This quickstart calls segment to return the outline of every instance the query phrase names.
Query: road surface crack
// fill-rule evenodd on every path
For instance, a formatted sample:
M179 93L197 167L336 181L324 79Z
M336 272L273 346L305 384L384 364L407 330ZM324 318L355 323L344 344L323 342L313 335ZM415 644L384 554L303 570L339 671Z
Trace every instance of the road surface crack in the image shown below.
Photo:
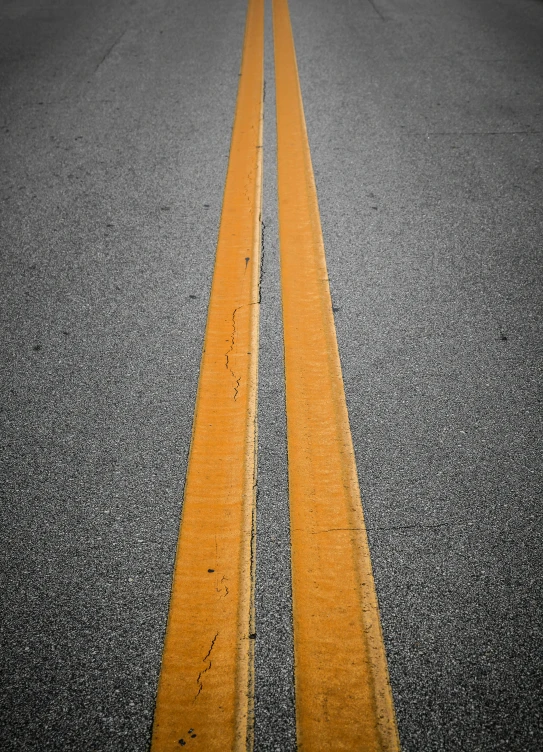
M95 74L105 61L110 55L118 44L119 44L126 33L128 29L125 29L122 33L111 45L106 51L96 66L94 72Z
M380 10L379 10L374 1L375 0L368 0L368 2L372 7L375 12L383 22L384 21L386 20L384 16Z
M264 269L265 245L265 234L266 226L263 220L261 218L261 243L260 266L259 272L258 291L258 304L262 303L262 289Z
M241 376L237 377L230 365L230 355L233 351L235 346L236 332L236 315L238 310L244 306L240 306L235 308L232 315L232 328L231 343L229 348L225 354L226 366L227 369L231 374L235 382L234 391L234 400L236 402L239 391L239 387L241 380Z
M211 642L210 647L207 653L202 660L204 663L208 662L208 664L198 675L196 682L199 686L198 691L194 699L196 700L202 691L203 689L203 684L201 680L204 674L210 670L212 666L212 662L210 659L210 657L219 633L217 632Z

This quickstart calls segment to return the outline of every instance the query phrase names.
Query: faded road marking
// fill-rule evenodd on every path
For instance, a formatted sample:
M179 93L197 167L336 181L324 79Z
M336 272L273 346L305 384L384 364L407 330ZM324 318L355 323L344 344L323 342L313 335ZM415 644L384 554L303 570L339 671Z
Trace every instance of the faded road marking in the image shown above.
M181 745L206 752L252 749L253 730L254 574L253 538L256 470L256 416L261 217L263 81L263 0L249 0L238 96L225 189L193 427L193 431L169 615L158 691L151 750L155 752L179 750Z
M278 146L278 179L281 275L285 346L287 421L291 523L295 672L298 749L312 752L339 750L374 752L399 752L399 743L368 545L363 517L332 310L316 192L308 142L287 0L273 0Z

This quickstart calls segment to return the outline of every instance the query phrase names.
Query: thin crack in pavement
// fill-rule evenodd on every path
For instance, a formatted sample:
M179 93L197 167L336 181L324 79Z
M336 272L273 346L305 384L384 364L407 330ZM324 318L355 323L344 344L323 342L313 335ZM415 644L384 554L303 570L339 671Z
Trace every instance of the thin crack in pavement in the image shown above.
M209 665L199 673L196 682L199 686L198 691L194 699L196 700L202 691L203 689L203 684L200 678L211 669L213 661L209 660ZM217 632L211 642L210 647L206 655L202 660L205 663L209 659L219 634L219 632Z

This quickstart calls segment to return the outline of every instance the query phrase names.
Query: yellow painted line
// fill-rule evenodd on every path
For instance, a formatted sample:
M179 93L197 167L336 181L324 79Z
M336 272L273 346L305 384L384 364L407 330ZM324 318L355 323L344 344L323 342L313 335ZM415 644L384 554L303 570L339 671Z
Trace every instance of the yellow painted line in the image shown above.
M262 157L263 71L263 0L249 0L238 95L201 367L169 615L160 676L151 747L153 752L173 752L184 748L206 752L225 752L252 749L254 622L253 587L253 542L255 494L256 419Z
M361 503L332 310L315 184L309 148L287 0L273 0L278 144L278 178L281 272L285 346L286 391L291 525L296 707L298 748L307 752L353 750L398 752L399 744L385 651Z

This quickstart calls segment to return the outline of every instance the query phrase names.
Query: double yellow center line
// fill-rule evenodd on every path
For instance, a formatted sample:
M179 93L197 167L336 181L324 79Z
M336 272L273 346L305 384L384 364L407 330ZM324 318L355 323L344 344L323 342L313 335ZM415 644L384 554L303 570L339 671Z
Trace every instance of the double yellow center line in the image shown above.
M185 746L206 752L253 749L254 525L256 466L256 417L262 162L264 1L249 0L238 96L199 383L177 555L153 731L152 752L173 751ZM324 249L287 0L273 0L277 109L279 216L284 330L291 527L296 707L298 749L312 752L339 750L398 751L399 746L368 545L365 531L329 291Z

